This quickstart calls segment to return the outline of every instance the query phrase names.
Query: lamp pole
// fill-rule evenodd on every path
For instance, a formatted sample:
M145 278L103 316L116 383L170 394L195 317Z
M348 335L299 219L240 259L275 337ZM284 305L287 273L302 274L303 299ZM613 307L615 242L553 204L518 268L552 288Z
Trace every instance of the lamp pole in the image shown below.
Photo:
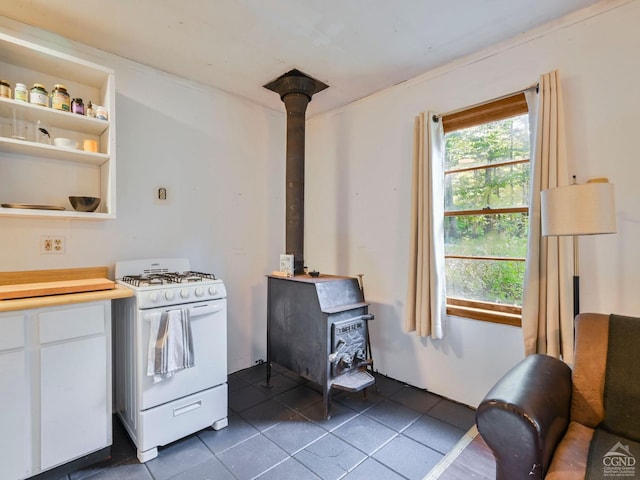
M579 240L577 235L573 235L573 259L574 263L573 286L573 303L574 319L580 312L580 298L579 261Z

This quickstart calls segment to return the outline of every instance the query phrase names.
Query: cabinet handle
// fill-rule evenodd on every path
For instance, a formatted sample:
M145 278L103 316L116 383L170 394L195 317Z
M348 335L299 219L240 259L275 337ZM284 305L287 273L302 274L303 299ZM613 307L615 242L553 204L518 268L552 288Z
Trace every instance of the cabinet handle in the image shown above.
M176 417L202 407L202 401L200 400L198 401L186 406L174 409L173 412L173 416Z

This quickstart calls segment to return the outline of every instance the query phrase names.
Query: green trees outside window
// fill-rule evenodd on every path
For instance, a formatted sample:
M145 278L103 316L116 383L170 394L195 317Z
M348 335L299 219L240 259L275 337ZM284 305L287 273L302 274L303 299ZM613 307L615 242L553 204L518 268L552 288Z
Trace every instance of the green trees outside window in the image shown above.
M447 133L445 137L445 243L447 290L448 296L472 300L521 306L528 228L529 166L530 148L528 118L527 114Z

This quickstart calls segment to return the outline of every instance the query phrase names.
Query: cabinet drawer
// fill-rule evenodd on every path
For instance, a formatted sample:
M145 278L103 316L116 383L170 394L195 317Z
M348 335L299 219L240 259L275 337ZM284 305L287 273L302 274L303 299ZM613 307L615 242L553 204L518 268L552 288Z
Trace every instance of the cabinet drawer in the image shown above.
M38 319L40 338L40 344L104 333L105 331L105 307L104 303L99 303L79 307L58 309L60 310L43 312L38 315Z
M19 348L23 348L25 344L25 315L14 315L10 316L0 316L0 351L9 350Z

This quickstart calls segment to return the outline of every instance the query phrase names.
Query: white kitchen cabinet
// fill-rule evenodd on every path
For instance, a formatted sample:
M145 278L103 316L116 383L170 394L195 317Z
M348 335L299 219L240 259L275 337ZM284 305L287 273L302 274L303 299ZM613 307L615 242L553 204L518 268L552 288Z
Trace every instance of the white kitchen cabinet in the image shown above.
M0 479L23 479L108 447L112 444L111 363L111 303L107 300L0 314L0 325L4 328L0 337L0 450ZM4 338L6 325L12 326L10 343Z
M34 83L43 83L50 94L55 84L65 84L72 98L82 98L86 106L89 102L106 107L110 119L102 120L15 100L11 98L0 98L0 204L20 204L64 207L65 211L36 209L0 208L0 215L86 219L101 219L116 218L115 156L115 78L112 70L52 49L20 39L0 30L0 70L3 79L9 82L13 92L16 83L24 83L29 90ZM79 141L80 149L68 149L37 141L36 134L39 124L49 132L51 138L60 137L70 138ZM68 196L97 196L102 200L96 212L77 212L72 209ZM98 152L83 151L83 140L96 140ZM24 135L16 135L12 127L16 118L25 123Z
M27 385L28 381L25 346L25 333L26 317L22 313L0 314L0 468L0 478L9 480L23 478L30 474L30 456L28 456L30 440Z
M40 312L38 318L40 337L40 432L41 469L46 470L91 452L99 450L111 443L111 424L110 383L106 381L106 372L110 373L110 341L106 342L108 328L104 305L89 304Z

